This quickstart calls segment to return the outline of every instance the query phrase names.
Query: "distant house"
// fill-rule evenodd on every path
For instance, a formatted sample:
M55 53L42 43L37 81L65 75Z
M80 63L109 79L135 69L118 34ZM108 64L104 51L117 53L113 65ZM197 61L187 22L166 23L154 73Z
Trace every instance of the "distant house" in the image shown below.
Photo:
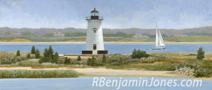
M147 36L137 33L132 37L136 39L147 38Z
M54 32L54 34L52 34L56 37L64 37L66 35L62 32Z

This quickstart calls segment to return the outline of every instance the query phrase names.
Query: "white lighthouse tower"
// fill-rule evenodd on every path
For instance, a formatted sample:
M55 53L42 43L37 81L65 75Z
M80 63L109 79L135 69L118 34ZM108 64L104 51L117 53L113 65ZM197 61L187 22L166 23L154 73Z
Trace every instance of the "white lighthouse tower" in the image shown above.
M101 54L106 54L108 53L107 50L104 49L104 43L103 36L102 25L103 17L102 19L99 15L99 12L94 8L91 12L91 16L90 16L86 18L88 26L87 24L87 30L86 45L86 50L82 51L82 54L94 54L92 55Z

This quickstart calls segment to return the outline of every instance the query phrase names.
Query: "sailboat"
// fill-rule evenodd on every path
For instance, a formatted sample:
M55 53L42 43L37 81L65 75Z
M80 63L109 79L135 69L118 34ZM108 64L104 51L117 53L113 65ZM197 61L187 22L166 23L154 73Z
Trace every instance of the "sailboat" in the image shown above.
M160 31L157 26L156 24L156 30L155 43L155 48L152 49L155 50L159 50L167 48L166 47L162 36Z

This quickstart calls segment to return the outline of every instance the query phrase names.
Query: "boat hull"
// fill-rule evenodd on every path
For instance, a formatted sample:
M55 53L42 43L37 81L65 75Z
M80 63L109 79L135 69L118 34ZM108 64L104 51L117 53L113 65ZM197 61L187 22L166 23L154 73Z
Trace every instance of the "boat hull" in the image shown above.
M163 50L167 48L165 47L156 47L151 50Z

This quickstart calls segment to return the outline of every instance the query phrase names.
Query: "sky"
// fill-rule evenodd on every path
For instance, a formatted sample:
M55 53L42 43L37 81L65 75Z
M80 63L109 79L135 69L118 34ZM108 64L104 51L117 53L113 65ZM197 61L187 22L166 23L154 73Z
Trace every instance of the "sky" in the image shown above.
M157 23L160 28L172 28L176 29L183 28L189 28L207 26L212 26L212 0L0 0L0 27L24 28L65 28L69 27L82 28L86 28L87 23L85 17L90 15L90 11L95 7L99 11L101 16L104 18L103 25L104 28L154 28Z

